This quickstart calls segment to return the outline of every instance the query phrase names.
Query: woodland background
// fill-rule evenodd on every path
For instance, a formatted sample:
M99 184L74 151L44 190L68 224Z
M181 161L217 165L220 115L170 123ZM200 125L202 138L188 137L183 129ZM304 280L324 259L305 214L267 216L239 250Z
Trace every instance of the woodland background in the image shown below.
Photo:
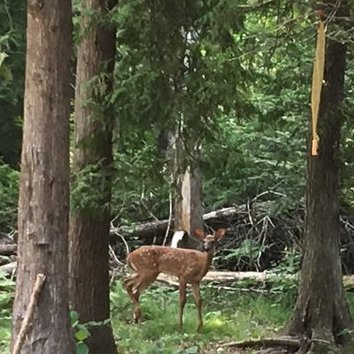
M149 319L164 317L164 321L151 320L143 330L127 325L129 305L119 282L111 275L111 319L116 341L123 350L139 346L138 352L165 353L168 346L180 348L175 353L197 353L200 343L210 345L210 341L236 337L257 336L275 332L284 324L294 303L297 284L293 276L300 269L305 208L306 167L308 155L311 80L317 25L312 1L293 2L268 0L262 2L222 0L196 1L122 1L110 11L99 15L82 7L82 1L74 0L73 5L75 50L86 32L79 32L79 16L91 17L93 25L116 28L116 55L112 90L105 91L106 74L94 76L89 83L93 100L98 97L114 117L113 142L113 166L102 173L100 161L72 171L70 212L83 211L93 217L101 204L103 213L110 208L100 202L106 191L107 170L112 184L112 199L110 207L111 228L124 236L111 232L111 269L119 273L126 254L126 240L131 249L144 243L162 243L164 231L138 232L136 226L169 219L171 215L171 200L176 197L170 169L172 157L169 150L171 129L183 127L186 165L198 164L202 173L204 213L234 206L235 213L220 215L205 223L213 229L220 224L229 227L228 234L215 258L214 267L225 270L268 271L280 276L270 284L237 283L220 287L211 285L207 289L207 329L205 337L193 337L188 329L185 339L189 346L181 348L182 339L163 325L172 321L175 309L166 306L176 301L176 293L154 288L145 304ZM0 236L1 243L12 243L17 237L17 211L24 96L26 8L21 0L5 0L0 6ZM353 40L353 26L334 23L327 35L328 40L346 45L345 93L340 109L344 118L340 147L340 189L341 255L344 274L352 274L354 269L354 190L353 123L354 103L352 99L354 71ZM14 285L12 280L0 278L0 301L4 327L8 328ZM72 152L71 163L73 168L75 118L73 113L70 120ZM90 335L83 326L79 328L81 343ZM0 336L0 346L10 340L7 329ZM247 292L247 296L232 296L225 290ZM74 111L75 85L73 74L72 91L72 111ZM72 58L72 73L76 72L76 51ZM96 143L93 138L84 140L83 147ZM88 101L97 111L98 117L102 113L95 102ZM75 314L72 320L74 327L80 325ZM7 262L10 256L4 256L0 262ZM202 149L197 154L194 150L196 145ZM162 298L165 312L160 312ZM262 294L256 300L251 294ZM248 328L251 321L255 330ZM352 309L352 297L348 299Z
M268 1L259 6L229 1L207 2L202 6L197 2L173 8L173 1L149 15L143 1L122 2L110 19L118 28L117 42L118 46L114 91L107 99L114 103L115 111L112 215L119 226L156 219L167 219L169 215L169 194L172 188L169 173L166 167L168 163L166 129L183 114L184 124L197 133L202 147L200 162L203 179L203 204L205 212L236 205L245 205L245 213L228 220L235 232L237 253L229 253L227 259L232 268L246 269L265 268L271 264L264 256L264 265L258 264L262 254L273 249L275 260L279 260L279 251L289 250L299 236L303 225L304 189L306 174L306 149L310 111L309 101L312 66L316 34L313 11L307 1L298 1L296 5L288 2ZM24 85L25 35L25 3L15 0L10 2L6 0L0 6L0 128L0 232L5 235L16 229L17 218L18 184ZM354 269L353 254L354 157L352 153L354 104L352 99L354 62L353 49L350 44L348 48L343 111L346 118L342 133L341 195L343 235L342 255L348 271ZM94 190L95 171L90 172L90 189L82 178L72 189L72 208L78 203L90 205L101 192L99 175ZM189 34L177 39L171 35L183 21L194 23L196 40ZM257 226L251 227L247 213L247 205L266 202L255 215ZM331 36L352 44L352 30L332 32ZM177 95L168 88L168 81L173 79L176 86L185 87ZM185 62L181 61L181 52L185 53Z

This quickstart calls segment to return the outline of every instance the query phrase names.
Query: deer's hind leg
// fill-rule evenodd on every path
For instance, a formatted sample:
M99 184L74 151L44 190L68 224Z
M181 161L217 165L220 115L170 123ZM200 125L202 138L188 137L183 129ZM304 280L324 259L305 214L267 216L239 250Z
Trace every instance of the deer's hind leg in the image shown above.
M134 320L136 323L140 321L142 313L139 301L139 298L144 289L150 285L150 284L156 280L158 273L151 273L140 275L136 273L128 278L124 281L124 285L132 301L134 308Z
M127 292L133 304L134 310L134 314L133 314L135 322L139 321L141 317L141 311L139 301L139 296L136 296L136 291L134 290L136 286L136 283L139 279L139 275L136 273L124 279L123 285Z

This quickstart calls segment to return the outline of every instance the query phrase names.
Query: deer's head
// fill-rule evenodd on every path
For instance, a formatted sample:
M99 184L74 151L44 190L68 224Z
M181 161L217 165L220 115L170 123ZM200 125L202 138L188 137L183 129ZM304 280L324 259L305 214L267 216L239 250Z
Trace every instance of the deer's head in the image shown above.
M226 230L222 228L217 230L212 234L208 234L204 232L204 231L200 229L196 229L194 233L196 237L202 241L204 250L207 251L214 250L215 247L218 241L219 241L224 237Z

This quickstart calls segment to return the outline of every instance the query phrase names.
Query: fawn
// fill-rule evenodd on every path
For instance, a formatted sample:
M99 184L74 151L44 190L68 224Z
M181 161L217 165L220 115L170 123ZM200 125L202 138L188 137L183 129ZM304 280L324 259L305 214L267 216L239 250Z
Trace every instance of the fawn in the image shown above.
M124 286L134 305L134 316L135 322L139 322L141 315L141 311L139 301L139 297L144 289L156 280L157 276L161 273L177 276L179 281L179 308L178 326L180 330L183 328L183 312L186 301L186 286L188 282L192 287L192 291L197 307L197 319L198 323L197 330L199 331L203 328L202 311L202 302L200 292L200 282L207 272L211 264L216 244L225 234L225 229L219 229L212 234L206 234L201 229L195 229L195 236L204 241L204 252L189 249L173 248L161 246L144 246L137 249L128 255L127 259L127 263L135 273L127 278L124 282Z

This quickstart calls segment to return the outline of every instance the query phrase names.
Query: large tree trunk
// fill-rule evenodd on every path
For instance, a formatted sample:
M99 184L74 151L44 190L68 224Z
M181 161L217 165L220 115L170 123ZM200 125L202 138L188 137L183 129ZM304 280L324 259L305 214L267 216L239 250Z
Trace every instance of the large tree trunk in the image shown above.
M310 353L333 353L336 349L335 344L339 343L343 337L339 337L342 331L351 325L351 319L345 299L342 277L339 243L340 232L339 215L339 199L338 195L339 183L339 154L340 134L343 118L340 105L343 99L346 46L333 40L329 40L326 53L325 68L325 84L323 85L319 117L319 155L309 157L308 165L305 234L304 245L304 253L298 297L293 317L290 322L288 328L290 334L304 334L311 339Z
M70 103L70 61L72 44L71 1L67 0L58 1L48 0L44 2L28 1L27 32L26 81L24 111L24 129L21 168L18 227L18 254L19 258L15 300L13 311L12 348L18 340L21 327L37 275L42 273L46 279L35 306L33 316L25 333L25 341L19 349L22 354L33 354L74 353L74 345L70 331L68 297L68 228L69 206L69 125Z
M72 308L79 313L82 322L107 320L110 316L109 283L109 260L108 256L110 217L111 186L112 146L112 114L108 103L110 94L112 90L112 79L114 67L115 47L115 30L112 26L102 25L102 17L115 5L115 0L84 0L81 18L81 40L78 51L76 93L75 102L75 144L73 168L75 174L73 188L72 212L70 224L70 300ZM102 325L98 327L90 328L91 335L87 343L91 354L111 354L117 352L111 325Z

